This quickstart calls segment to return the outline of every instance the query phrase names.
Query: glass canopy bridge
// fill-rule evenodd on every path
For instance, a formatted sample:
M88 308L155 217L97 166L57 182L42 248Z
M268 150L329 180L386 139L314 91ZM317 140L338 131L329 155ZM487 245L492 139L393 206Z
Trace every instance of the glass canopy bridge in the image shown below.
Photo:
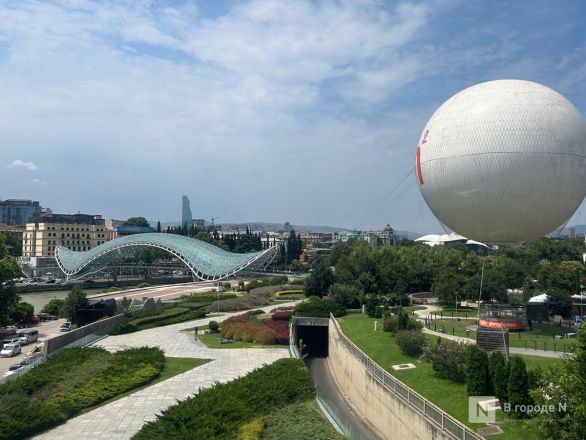
M164 233L147 233L127 236L108 241L87 251L80 252L72 251L59 245L55 251L55 256L58 266L66 276L66 281L79 278L101 270L112 263L120 261L132 255L138 248L151 247L165 250L183 262L191 271L195 280L210 281L218 281L231 276L245 269L258 270L268 263L274 256L276 252L276 245L259 252L242 254L229 252L203 241L183 236Z

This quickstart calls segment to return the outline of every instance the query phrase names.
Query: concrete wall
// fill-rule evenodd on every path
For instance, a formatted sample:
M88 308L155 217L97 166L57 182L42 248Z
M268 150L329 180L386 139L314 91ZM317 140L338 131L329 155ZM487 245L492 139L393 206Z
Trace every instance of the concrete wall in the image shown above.
M329 352L328 363L333 376L340 388L359 414L377 429L385 439L434 440L447 440L460 439L465 440L482 439L482 437L467 430L457 422L446 415L433 405L385 372L348 340L342 333L334 319L331 319L329 329Z
M109 318L103 319L79 328L51 338L45 341L45 347L46 355L49 355L62 348L86 345L108 334L108 332L113 325L127 318L122 313Z

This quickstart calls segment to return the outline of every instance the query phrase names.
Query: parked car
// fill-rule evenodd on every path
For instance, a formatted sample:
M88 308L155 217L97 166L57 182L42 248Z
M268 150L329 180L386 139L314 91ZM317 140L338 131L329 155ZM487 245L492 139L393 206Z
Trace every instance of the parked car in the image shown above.
M25 358L20 362L16 364L14 364L9 367L9 371L13 371L22 368L22 367L31 363L34 361L34 358Z
M19 334L19 338L21 345L25 345L38 340L39 333L38 330L34 329L32 330L28 330L23 332Z
M50 313L41 313L38 315L41 321L57 320L58 318L57 316L49 314Z
M20 337L18 334L14 337L7 339L6 338L3 342L4 345L15 345L15 344L20 346L21 344Z
M72 323L70 322L64 322L60 327L59 331L62 332L66 332L71 330Z
M3 281L3 286L6 287L10 288L15 286L15 284L16 284L14 280L8 280L4 282Z
M21 346L18 344L6 344L0 351L0 357L12 357L17 355L21 353Z

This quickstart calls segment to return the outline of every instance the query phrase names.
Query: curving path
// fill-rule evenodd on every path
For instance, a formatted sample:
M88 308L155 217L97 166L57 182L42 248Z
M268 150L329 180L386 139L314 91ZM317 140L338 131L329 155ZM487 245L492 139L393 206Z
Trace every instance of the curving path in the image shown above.
M509 347L509 353L516 354L554 358L561 358L565 356L565 353L561 352L557 352L522 348L523 347ZM450 340L467 343L474 344L477 342L474 339L440 333L424 327L422 332ZM413 311L416 316L417 314L417 319L423 320L427 317L430 317L431 313L441 310L441 307L432 305L430 306L426 306L426 309Z
M148 421L154 420L157 414L177 402L197 393L200 389L209 387L217 382L228 382L264 365L289 356L288 348L214 349L210 349L200 342L195 340L193 333L180 332L180 330L205 325L211 320L222 321L230 316L242 313L238 312L146 330L125 335L110 336L94 344L112 351L141 346L157 346L162 348L168 357L186 357L212 359L212 361L169 379L133 393L125 397L78 416L57 427L35 437L35 439L52 440L56 439L65 440L114 440L129 439ZM272 305L260 309L268 311L278 306ZM298 302L290 302L279 306L291 306Z

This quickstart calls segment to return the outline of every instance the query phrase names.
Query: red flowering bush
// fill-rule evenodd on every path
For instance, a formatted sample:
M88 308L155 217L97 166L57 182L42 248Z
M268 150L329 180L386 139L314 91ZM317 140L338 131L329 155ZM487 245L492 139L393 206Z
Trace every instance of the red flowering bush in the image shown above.
M277 343L282 344L288 344L289 340L289 325L288 321L283 320L279 319L280 320L274 320L266 321L263 325L275 331L277 335Z
M223 325L220 332L222 336L228 339L232 339L244 342L251 342L264 345L270 345L275 344L277 337L277 332L274 330L266 326L252 322L232 322Z
M271 319L275 321L281 320L285 321L289 321L292 317L292 312L288 311L278 311L274 313L273 313Z

